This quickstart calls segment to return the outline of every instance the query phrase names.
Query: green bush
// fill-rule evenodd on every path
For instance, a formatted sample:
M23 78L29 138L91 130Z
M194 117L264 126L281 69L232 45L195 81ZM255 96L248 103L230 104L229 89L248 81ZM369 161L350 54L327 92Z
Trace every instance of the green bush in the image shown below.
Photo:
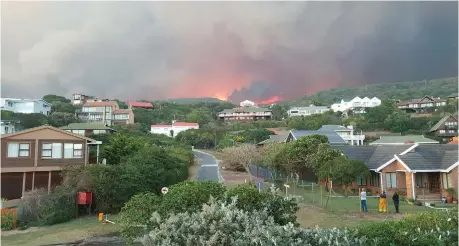
M143 193L134 196L128 201L122 209L120 215L120 223L119 223L121 235L127 240L128 244L132 244L136 238L145 234L151 229L151 221L150 219L152 215L156 210L160 202L159 197L152 193Z
M224 195L226 190L224 186L220 183L212 181L186 181L173 185L169 188L169 192L165 195L162 196L161 203L159 207L159 212L162 216L166 216L172 213L188 212L192 212L197 211L201 209L203 204L207 203L211 197L218 199L222 199Z

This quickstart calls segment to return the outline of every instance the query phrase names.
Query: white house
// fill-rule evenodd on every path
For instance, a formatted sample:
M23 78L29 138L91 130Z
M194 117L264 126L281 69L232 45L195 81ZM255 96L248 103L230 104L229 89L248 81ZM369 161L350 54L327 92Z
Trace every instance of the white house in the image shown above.
M11 111L17 113L29 114L30 113L40 113L45 115L49 115L51 111L51 105L45 101L41 99L25 99L5 98L1 98L0 101L0 109L2 110L6 110Z
M356 133L353 127L354 126L347 126L347 127L339 125L324 125L319 129L316 131L321 132L335 132L347 143L351 145L363 145L365 138L365 136L362 131Z
M171 125L151 125L151 133L156 134L162 134L171 137L175 137L178 133L191 129L199 129L199 125L198 123L194 123L180 122L173 121Z
M374 97L371 99L367 97L361 98L357 96L353 99L349 101L347 101L342 99L340 103L335 103L331 105L331 109L335 112L345 112L349 110L352 110L356 113L364 113L366 108L376 107L381 105L381 100L376 97Z
M253 102L248 100L246 100L240 103L240 107L254 107L257 105Z
M15 131L15 123L17 122L11 121L2 121L4 120L0 121L0 134L7 134L14 133Z
M296 116L307 116L317 114L321 114L326 112L330 110L327 106L319 106L311 105L308 107L294 107L287 111L287 113L289 117Z

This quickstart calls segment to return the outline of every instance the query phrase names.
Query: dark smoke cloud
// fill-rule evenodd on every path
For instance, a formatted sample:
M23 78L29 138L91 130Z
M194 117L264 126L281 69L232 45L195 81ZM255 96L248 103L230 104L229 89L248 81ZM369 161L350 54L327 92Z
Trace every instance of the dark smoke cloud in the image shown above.
M21 97L38 97L47 93L63 93L67 95L76 92L121 99L159 99L175 97L200 97L204 96L227 97L236 102L244 100L261 101L273 96L290 99L321 90L340 86L436 78L457 75L458 33L457 2L180 2L3 2L2 10L2 96Z

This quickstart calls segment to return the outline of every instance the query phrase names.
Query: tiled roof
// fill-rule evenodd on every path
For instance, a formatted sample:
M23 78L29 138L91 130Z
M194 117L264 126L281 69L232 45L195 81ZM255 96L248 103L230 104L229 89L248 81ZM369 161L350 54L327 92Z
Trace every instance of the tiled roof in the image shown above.
M440 169L447 169L452 165L457 162L458 162L458 150L456 149L454 150L449 150L445 151L445 152L444 156L440 165Z
M103 124L99 124L83 123L72 123L67 126L62 127L59 129L68 130L115 130Z
M257 107L239 107L241 108L225 109L219 113L227 113L244 112L267 112L271 111L271 110L267 108Z
M280 130L278 130L274 128L265 128L270 131L272 131L275 135L276 133L276 135L280 133Z
M427 138L426 138L422 135L406 135L404 136L381 136L381 138L370 143L368 144L371 145L394 145L411 144L418 143L427 144L425 143L434 144L439 143L438 141Z
M118 105L116 101L104 101L100 102L87 102L82 106L85 107L96 107L113 106Z
M130 109L116 109L118 110L114 110L113 113L114 114L128 114L132 112L132 110Z
M328 139L329 144L332 145L344 145L348 144L335 132L333 131L322 131L302 130L292 130L291 132L293 136L297 139L301 138L302 137L316 134L323 135L325 135Z
M199 124L197 123L179 122L175 122L171 125L174 126L195 126L199 127Z
M435 124L430 130L430 132L432 132L438 130L438 128L442 126L447 120L451 118L456 121L458 120L453 116L451 114L447 114L449 115L446 115Z
M126 103L132 107L136 107L151 108L153 107L152 103L148 102L141 102L133 101L129 101Z

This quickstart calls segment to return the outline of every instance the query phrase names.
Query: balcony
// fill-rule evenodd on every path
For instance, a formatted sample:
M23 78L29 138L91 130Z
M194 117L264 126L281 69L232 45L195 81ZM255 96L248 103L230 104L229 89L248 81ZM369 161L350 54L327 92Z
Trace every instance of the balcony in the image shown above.
M448 129L458 129L458 125L446 125L444 126Z

